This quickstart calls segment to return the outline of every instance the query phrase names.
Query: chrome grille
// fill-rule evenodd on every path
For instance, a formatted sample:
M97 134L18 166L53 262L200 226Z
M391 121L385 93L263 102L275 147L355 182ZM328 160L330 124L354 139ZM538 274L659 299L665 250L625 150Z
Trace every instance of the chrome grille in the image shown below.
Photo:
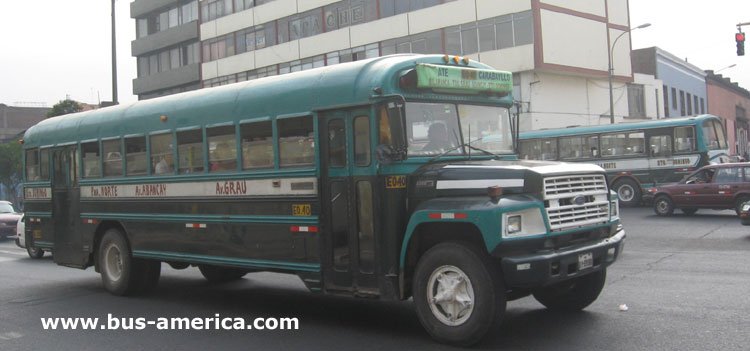
M563 176L544 178L544 197L547 214L551 231L558 231L577 228L585 226L605 223L609 220L610 205L605 177L601 175L578 175L574 176ZM576 197L580 204L576 204Z

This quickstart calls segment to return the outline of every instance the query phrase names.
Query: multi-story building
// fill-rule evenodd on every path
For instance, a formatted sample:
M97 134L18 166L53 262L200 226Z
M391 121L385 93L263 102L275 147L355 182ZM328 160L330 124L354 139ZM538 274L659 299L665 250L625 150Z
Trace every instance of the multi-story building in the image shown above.
M201 88L200 69L199 14L198 0L136 0L131 3L131 18L135 18L137 39L131 43L132 55L137 58L137 77L133 81L133 93L141 99L156 97Z
M708 69L706 79L707 93L708 97L707 102L707 112L721 117L725 122L730 153L747 157L750 150L748 143L748 112L750 109L750 92L728 78L724 77L720 74L716 74Z
M521 102L523 129L610 123L608 75L608 57L611 48L614 67L615 119L655 117L646 107L635 111L629 109L628 100L651 98L650 85L628 86L633 82L630 55L628 0L582 0L573 2L560 0L235 0L203 0L199 2L201 58L200 78L203 88L373 57L399 53L413 53L462 55L514 73L515 97ZM140 72L141 58L151 53L149 63L162 64L161 56L154 54L158 49L138 50ZM163 10L164 6L149 5L149 10L133 11L133 17L140 19ZM139 80L157 81L158 75L139 74ZM160 83L160 89L167 89L170 83ZM178 3L174 1L152 1L156 3Z
M0 143L9 142L14 142L21 137L25 130L46 118L46 115L50 109L46 107L34 107L10 106L0 103Z
M692 116L707 113L706 73L698 67L658 47L652 47L632 51L633 70L638 73L651 75L662 81L663 85L662 91L664 104L662 105L664 117Z

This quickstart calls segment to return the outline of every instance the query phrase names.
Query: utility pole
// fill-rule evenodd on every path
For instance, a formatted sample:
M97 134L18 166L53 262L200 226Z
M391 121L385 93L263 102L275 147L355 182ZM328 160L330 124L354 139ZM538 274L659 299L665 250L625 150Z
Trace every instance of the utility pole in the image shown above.
M115 0L111 0L111 31L112 39L111 37L112 49L112 102L114 105L118 104L117 76L117 71L116 48L116 21Z

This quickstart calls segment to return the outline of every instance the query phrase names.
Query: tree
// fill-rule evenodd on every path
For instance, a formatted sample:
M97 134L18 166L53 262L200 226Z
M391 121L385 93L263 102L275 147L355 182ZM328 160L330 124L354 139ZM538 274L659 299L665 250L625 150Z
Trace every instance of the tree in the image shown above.
M0 144L0 182L5 188L9 198L8 200L18 205L19 198L16 191L20 186L22 179L22 167L21 163L22 159L22 149L20 144L16 142L10 142L8 143Z
M82 111L82 107L79 103L75 101L70 99L66 99L59 102L53 106L51 110L47 114L47 118L51 117L74 113Z

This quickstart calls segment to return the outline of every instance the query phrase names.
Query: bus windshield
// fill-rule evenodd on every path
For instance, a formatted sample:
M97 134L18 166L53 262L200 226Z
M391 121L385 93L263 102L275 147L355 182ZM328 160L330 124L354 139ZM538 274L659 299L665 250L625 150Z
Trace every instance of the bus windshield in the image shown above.
M512 134L508 109L500 107L442 103L406 102L406 117L408 144L408 156L433 156L442 154L449 150L448 155L462 155L470 151L460 147L462 143L497 154L505 154L513 152Z

